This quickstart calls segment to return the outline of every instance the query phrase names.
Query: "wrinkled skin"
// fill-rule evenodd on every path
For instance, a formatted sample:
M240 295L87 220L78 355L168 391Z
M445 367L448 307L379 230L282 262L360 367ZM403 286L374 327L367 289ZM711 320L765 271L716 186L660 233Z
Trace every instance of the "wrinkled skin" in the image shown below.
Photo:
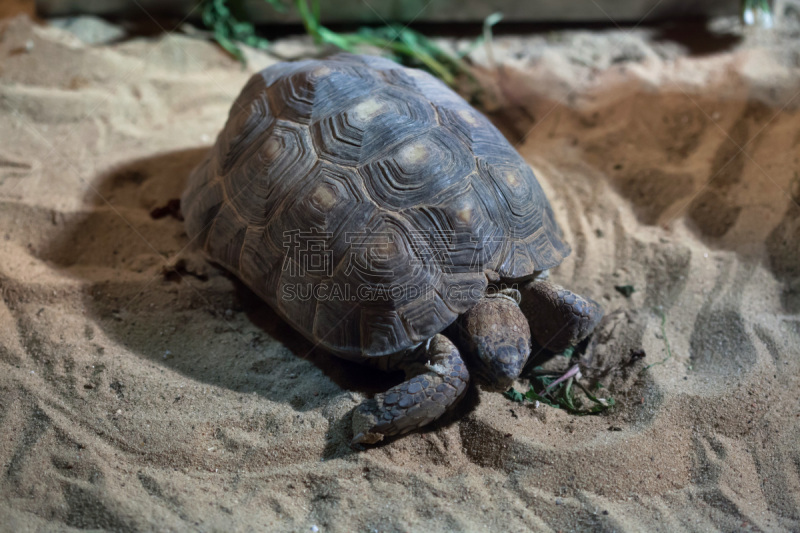
M400 435L429 424L454 407L465 394L472 371L486 389L500 391L508 389L519 376L530 354L532 336L541 346L554 351L560 351L579 342L589 335L603 315L602 308L594 301L571 292L541 277L524 285L521 292L514 289L505 289L485 297L463 315L448 331L456 342L441 334L436 335L411 358L404 363L408 380L363 403L356 409L353 420L354 434L353 445L373 444L388 436ZM464 350L464 359L456 345Z
M560 352L579 343L592 332L603 316L603 310L598 303L589 298L583 297L545 279L538 279L521 286L522 299L520 305L522 312L530 321L533 337L539 345L555 352Z
M476 305L461 317L457 324L463 348L473 364L472 370L481 377L485 388L497 391L503 391L508 389L521 372L530 354L531 346L531 333L529 325L518 304L520 295L517 290L507 289L495 295L485 297Z

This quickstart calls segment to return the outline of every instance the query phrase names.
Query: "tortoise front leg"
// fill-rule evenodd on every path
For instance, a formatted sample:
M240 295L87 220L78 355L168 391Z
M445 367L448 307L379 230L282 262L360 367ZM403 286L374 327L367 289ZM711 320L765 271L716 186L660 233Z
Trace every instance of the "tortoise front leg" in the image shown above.
M535 279L521 288L522 297L520 308L529 321L531 332L538 344L554 352L559 352L578 343L590 334L603 316L603 308L592 299L576 294L561 286L544 279Z
M407 375L417 373L413 377L383 393L379 393L372 399L364 401L355 411L353 417L354 436L351 445L373 444L388 436L400 435L421 427L439 418L462 398L469 382L469 373L455 345L445 335L437 334L428 343L425 359L427 363L423 365L408 365Z

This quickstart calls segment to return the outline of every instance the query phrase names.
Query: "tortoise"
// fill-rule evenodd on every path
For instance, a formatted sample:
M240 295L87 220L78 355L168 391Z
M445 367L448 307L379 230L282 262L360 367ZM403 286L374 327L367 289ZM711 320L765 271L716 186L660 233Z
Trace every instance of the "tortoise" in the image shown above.
M232 106L226 124L208 153L191 174L181 201L188 237L197 239L207 256L236 275L302 335L331 354L381 368L406 370L406 381L361 403L353 412L354 445L369 444L419 428L440 417L463 397L472 373L487 390L504 390L518 377L531 353L531 335L541 346L558 351L587 337L604 313L598 304L547 280L547 272L571 253L545 194L529 166L488 119L432 75L374 56L339 54L326 58L277 63L251 77Z

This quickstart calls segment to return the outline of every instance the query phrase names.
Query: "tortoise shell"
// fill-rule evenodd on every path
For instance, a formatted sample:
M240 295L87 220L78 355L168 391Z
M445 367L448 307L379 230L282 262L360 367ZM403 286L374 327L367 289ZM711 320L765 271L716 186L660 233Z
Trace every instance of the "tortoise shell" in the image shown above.
M252 76L234 103L225 126L206 158L192 173L181 201L188 235L198 241L210 257L234 273L301 334L330 351L353 359L397 353L421 343L445 328L483 296L487 286L486 269L507 280L520 280L559 264L570 252L544 193L528 165L489 120L432 75L377 57L340 54L329 58L276 64Z

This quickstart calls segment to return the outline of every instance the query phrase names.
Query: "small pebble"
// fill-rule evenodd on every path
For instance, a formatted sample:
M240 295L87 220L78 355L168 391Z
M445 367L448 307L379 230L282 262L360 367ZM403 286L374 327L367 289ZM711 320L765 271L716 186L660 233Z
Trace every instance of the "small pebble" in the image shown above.
M313 525L310 527L310 531L314 532L312 533L317 533L319 531L319 527L315 525Z

